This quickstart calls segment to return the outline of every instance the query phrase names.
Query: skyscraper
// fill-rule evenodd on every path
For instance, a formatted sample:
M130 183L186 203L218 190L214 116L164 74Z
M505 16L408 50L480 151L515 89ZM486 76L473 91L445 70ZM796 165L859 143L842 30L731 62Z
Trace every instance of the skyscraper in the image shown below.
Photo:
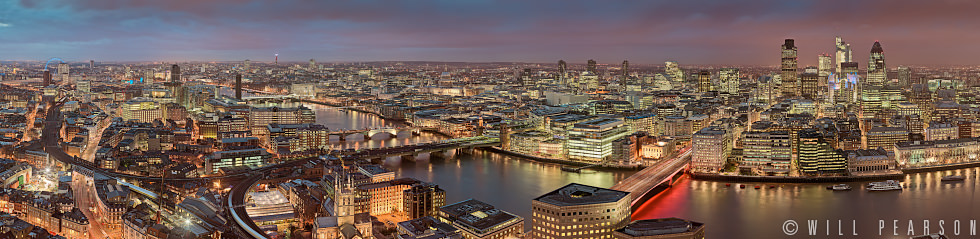
M804 98L813 100L818 99L819 94L822 88L820 88L819 83L820 79L819 74L819 70L814 67L807 67L801 75L800 82L800 96Z
M698 86L697 88L698 92L704 92L711 91L711 72L706 70L703 70L699 72L698 77Z
M911 86L913 83L911 80L911 71L909 67L905 66L899 66L897 69L897 74L898 82L899 86L906 88Z
M847 103L855 103L858 99L858 83L860 76L858 75L859 65L857 62L843 62L840 66L841 75L838 78L836 89L835 97L837 97L836 101Z
M248 59L247 58L244 62L244 69L247 73L250 69L250 62L252 62Z
M589 59L587 63L587 66L586 71L596 75L598 74L597 72L596 61L592 59Z
M850 45L844 42L841 37L837 36L836 39L835 65L836 69L836 75L843 77L843 69L842 63L847 62L852 62Z
M308 71L312 72L316 71L316 61L314 59L310 59L309 62L309 64Z
M817 86L821 89L827 89L831 74L832 67L832 63L831 56L827 54L819 54L818 57L818 84ZM824 100L825 99L819 99Z
M58 65L58 72L59 78L63 83L67 83L69 78L70 68L68 64L63 62Z
M740 74L738 68L723 68L719 70L719 78L718 91L723 92L727 92L733 94L733 95L738 94L740 82L739 80Z
M172 66L170 78L171 83L172 82L180 82L181 76L179 65L176 64L172 65Z
M43 79L43 85L46 87L52 84L52 77L50 72L48 69L44 69L42 77Z
M881 93L886 75L885 63L884 61L883 50L879 42L876 41L871 48L869 59L869 64L867 70L867 76L861 85L862 111L862 118L870 118L875 117L875 114L881 110L882 98Z
M567 84L567 76L568 78L567 71L567 63L563 60L559 60L558 63L558 76L559 82L563 84Z
M628 72L629 64L628 60L624 60L622 64L621 75L623 79L626 79L628 76Z
M90 62L90 68L94 68L95 62L94 60L90 60L89 64Z
M683 72L679 67L679 63L672 61L668 61L666 62L665 63L665 73L671 77L673 82L683 82L684 79Z
M242 86L241 81L242 75L240 74L236 74L235 85L235 98L239 100L243 99L242 98Z
M799 95L799 90L797 77L798 55L797 48L793 39L785 39L785 41L781 48L782 56L781 64L782 96L784 98L791 98Z

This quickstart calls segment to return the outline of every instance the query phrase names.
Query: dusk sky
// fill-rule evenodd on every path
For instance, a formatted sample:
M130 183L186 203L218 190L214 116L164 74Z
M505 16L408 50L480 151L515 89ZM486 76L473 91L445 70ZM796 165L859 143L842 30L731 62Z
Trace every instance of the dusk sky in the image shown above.
M801 65L814 65L818 53L832 54L835 34L852 44L854 56L863 68L867 63L868 53L874 41L879 40L884 48L889 67L906 64L980 64L980 1L963 0L915 1L786 1L595 1L346 1L290 0L267 1L221 0L0 0L0 60L43 60L56 56L69 61L170 61L181 60L232 61L241 60L272 61L275 53L280 53L280 61L304 61L313 58L320 62L394 60L457 61L487 62L492 61L555 62L560 58L579 65L591 57L604 64L617 64L625 59L637 64L660 64L667 59L686 64L775 65L779 63L779 47L785 38L794 38L799 49Z

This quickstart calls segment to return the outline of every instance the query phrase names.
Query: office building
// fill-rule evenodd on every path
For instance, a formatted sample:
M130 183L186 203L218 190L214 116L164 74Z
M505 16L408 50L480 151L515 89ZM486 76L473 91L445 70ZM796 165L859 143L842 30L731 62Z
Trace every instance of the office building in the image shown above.
M716 172L724 168L731 153L732 146L731 142L732 136L726 129L719 127L712 126L700 130L692 136L692 153L691 166L693 170L701 171Z
M568 72L567 63L563 60L559 60L558 63L558 79L560 84L568 85Z
M139 122L148 123L158 119L163 120L165 115L165 109L159 103L148 98L137 97L123 103L120 107L121 114L124 121L134 120Z
M719 76L718 85L716 88L717 91L722 92L727 92L736 96L739 92L740 78L739 68L723 68L719 70Z
M929 141L946 140L959 138L959 129L958 124L956 124L945 122L930 122L928 128L925 129L925 140Z
M753 130L743 133L743 158L739 168L743 170L757 170L756 172L777 174L788 173L792 157L792 137L788 131L777 130L773 131Z
M898 167L903 168L947 165L974 162L978 162L976 155L980 154L980 138L960 138L958 139L927 141L909 141L896 143L894 147L894 161L896 161Z
M524 223L523 218L514 214L498 209L491 205L474 199L470 199L442 207L439 210L439 219L443 222L449 224L458 229L465 239L491 239L519 237L524 233Z
M707 92L712 90L711 79L711 72L706 70L703 70L698 73L698 86L697 88L698 92Z
M612 142L626 136L628 132L628 127L622 120L609 118L600 118L576 124L568 131L569 139L567 142L568 146L568 154L570 160L583 161L591 163L600 163L609 159L612 154Z
M878 112L881 112L883 97L881 92L884 87L884 83L886 79L886 75L885 62L882 48L879 42L875 41L870 52L868 69L867 70L867 76L861 86L862 90L861 98L862 118L874 118Z
M598 75L597 66L596 60L590 59L587 62L586 71L594 75Z
M315 115L312 110L304 106L292 107L286 108L273 106L275 107L254 107L250 108L249 117L250 126L254 135L267 135L267 125L275 123L280 124L311 124L315 122Z
M798 96L798 91L799 91L797 75L798 61L798 57L797 48L793 39L785 39L785 41L781 48L781 79L782 83L781 87L782 98L790 98Z
M253 148L251 149L243 149L222 151L218 151L206 156L204 161L205 165L205 172L211 174L219 173L221 169L231 167L243 167L255 168L263 166L267 164L267 160L272 158L264 148Z
M409 218L413 218L432 217L437 216L438 209L446 205L446 191L438 187L438 185L430 183L419 183L410 187L403 192L404 198L404 211Z
M630 193L626 192L573 183L547 193L532 200L532 224L531 237L543 239L578 238L611 238L614 231L627 225L630 220L630 205L632 198Z
M819 70L814 67L807 67L801 75L799 80L800 86L800 97L807 99L814 100L820 100L820 93L823 89L820 85L821 79L819 75Z
M909 133L905 128L897 127L874 127L866 132L866 144L865 149L873 149L882 148L886 150L890 150L893 149L896 143L901 142L908 141L909 137Z
M832 146L825 136L815 129L804 129L798 133L798 167L801 174L808 175L835 174L843 174L847 172L847 160L843 154Z
M170 82L175 82L173 83L181 82L181 73L180 68L177 64L173 64L175 65L172 65L170 75Z

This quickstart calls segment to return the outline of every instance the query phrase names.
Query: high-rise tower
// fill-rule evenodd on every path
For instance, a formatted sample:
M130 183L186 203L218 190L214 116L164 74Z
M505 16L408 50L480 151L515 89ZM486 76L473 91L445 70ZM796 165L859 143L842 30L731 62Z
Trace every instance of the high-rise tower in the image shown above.
M842 74L843 70L842 63L847 62L852 62L850 45L844 42L841 37L837 36L835 39L836 41L835 64L836 71L835 72L838 77L846 77Z
M567 63L563 60L559 60L558 63L558 76L559 82L563 84L567 84L567 76L568 78L567 71Z
M52 77L50 72L48 69L44 69L42 77L43 79L43 85L46 87L52 84Z
M586 71L587 71L593 74L598 74L597 72L596 61L592 59L589 59L587 63L587 66Z
M683 71L679 68L679 64L677 62L673 61L668 61L666 62L665 63L665 72L666 74L671 76L673 82L683 82L684 80Z
M703 70L699 72L698 77L698 92L704 92L711 91L711 72L706 70Z
M628 76L628 72L629 64L628 60L624 60L622 64L621 75L624 78L622 79L626 79Z
M879 42L876 41L871 48L869 59L869 64L867 70L867 75L861 86L862 118L874 118L876 113L880 112L882 104L882 99L881 92L886 77L885 60L884 62L883 50Z
M180 82L181 78L181 75L179 66L177 64L173 64L172 67L171 71L170 80L172 82Z
M800 90L797 78L798 56L797 48L793 39L785 39L785 41L781 48L781 62L782 98L789 98L798 96Z
M723 68L719 70L719 82L718 91L723 92L727 92L734 95L738 94L740 82L739 80L740 74L738 68Z
M310 59L309 62L309 66L308 71L312 72L316 71L316 69L317 65L315 60L314 59Z
M67 83L69 79L70 69L69 64L63 62L58 64L58 72L59 78L63 83Z
M240 74L236 74L235 85L235 98L239 100L242 100L242 84L241 79L242 81L242 75Z

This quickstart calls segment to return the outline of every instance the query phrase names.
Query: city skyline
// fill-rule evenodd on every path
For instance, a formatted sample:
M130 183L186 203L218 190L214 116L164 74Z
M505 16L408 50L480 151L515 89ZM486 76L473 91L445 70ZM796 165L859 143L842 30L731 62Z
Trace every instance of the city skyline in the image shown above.
M791 2L715 3L710 1L687 3L640 3L534 2L401 3L393 2L353 3L275 3L255 1L222 1L174 3L135 1L105 3L51 0L47 1L8 1L0 4L0 39L6 43L0 49L5 53L4 60L44 60L38 58L59 57L69 61L241 61L272 62L277 52L283 62L301 62L313 58L320 62L375 61L522 62L552 63L561 58L577 65L589 58L610 66L625 60L641 65L673 60L685 65L777 65L779 61L772 51L784 38L796 39L800 67L817 65L817 54L834 52L833 37L840 36L851 45L855 59L867 59L873 41L880 41L889 51L891 65L980 64L971 57L980 50L970 46L980 37L960 22L970 22L975 18L970 10L977 3L952 1L919 3L910 1L828 3L815 1Z

